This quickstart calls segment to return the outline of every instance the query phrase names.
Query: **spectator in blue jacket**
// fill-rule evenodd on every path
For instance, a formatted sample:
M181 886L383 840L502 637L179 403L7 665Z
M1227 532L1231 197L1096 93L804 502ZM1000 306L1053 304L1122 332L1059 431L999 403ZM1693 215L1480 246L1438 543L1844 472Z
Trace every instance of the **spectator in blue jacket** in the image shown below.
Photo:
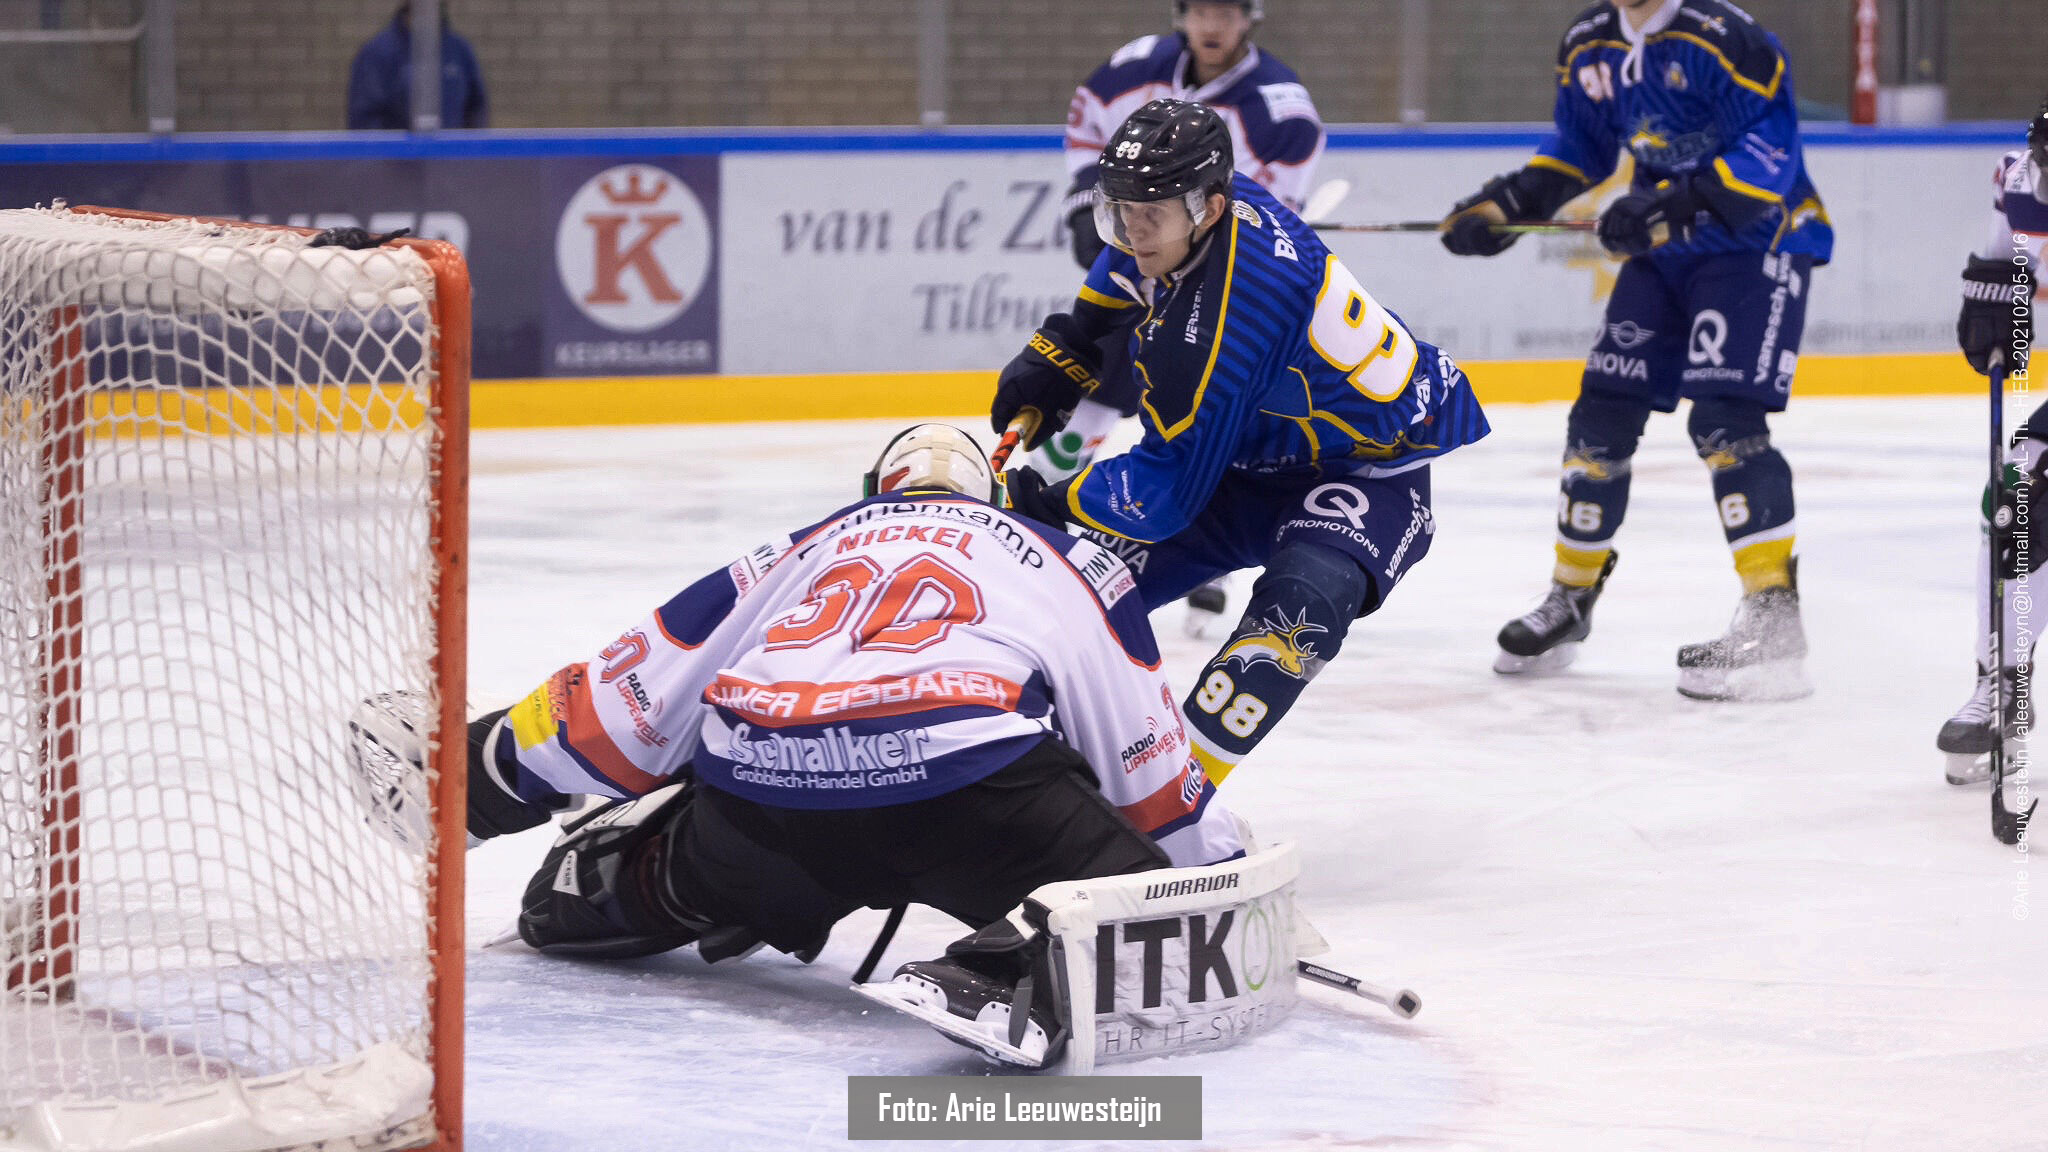
M352 63L347 96L347 126L351 129L409 129L412 124L412 73L411 10L409 2L400 4L392 19L359 49ZM449 26L444 9L440 38L442 66L441 83L441 124L448 128L480 128L488 126L488 105L481 72L472 46Z

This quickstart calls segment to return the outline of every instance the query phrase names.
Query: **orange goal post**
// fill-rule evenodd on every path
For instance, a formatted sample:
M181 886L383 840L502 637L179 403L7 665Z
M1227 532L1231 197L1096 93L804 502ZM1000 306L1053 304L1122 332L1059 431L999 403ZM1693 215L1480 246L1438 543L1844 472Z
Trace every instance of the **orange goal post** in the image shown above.
M461 1147L469 278L453 245L408 239L366 250L311 246L308 231L101 208L0 210L0 846L0 1152L109 1148L145 1152ZM354 718L366 700L411 701L424 762L392 758L374 786L353 770ZM398 832L397 807L424 821L425 836Z

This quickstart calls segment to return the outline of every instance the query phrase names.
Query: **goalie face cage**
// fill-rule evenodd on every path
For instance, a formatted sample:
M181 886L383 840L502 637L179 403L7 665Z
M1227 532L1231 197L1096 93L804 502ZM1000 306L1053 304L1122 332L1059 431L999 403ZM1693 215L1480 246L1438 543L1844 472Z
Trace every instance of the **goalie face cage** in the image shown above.
M304 232L91 209L0 211L0 840L0 1149L208 1149L460 1147L466 493L469 287L460 254L447 243L408 241L364 252L308 247ZM409 847L368 818L346 762L350 715L360 700L391 691L424 702L428 764L393 783L439 831Z

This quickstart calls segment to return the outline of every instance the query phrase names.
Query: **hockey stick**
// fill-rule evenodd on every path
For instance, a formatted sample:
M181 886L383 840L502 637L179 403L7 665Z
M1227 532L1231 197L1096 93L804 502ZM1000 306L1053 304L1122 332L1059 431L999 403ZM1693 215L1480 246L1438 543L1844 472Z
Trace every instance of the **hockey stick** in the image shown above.
M1034 407L1026 407L1021 409L1010 422L990 458L991 470L999 474L1003 471L1010 456L1021 443L1029 440L1036 432L1042 420L1042 414Z
M2017 845L2025 833L2039 799L2032 801L2024 813L2012 813L2004 802L2005 761L2005 680L2004 593L1998 559L2000 536L2012 529L2015 513L2006 509L2000 496L2004 479L2004 457L2003 402L2008 371L2003 350L1993 350L1990 362L1990 440L1989 444L1990 492L1993 498L1991 564L1987 566L1988 594L1991 614L1993 687L1992 692L1991 821L1993 836L2002 844Z
M1421 1001L1415 993L1408 989L1389 990L1380 988L1353 977L1305 960L1297 960L1297 970L1300 975L1322 985L1351 993L1381 1005L1404 1019L1411 1019L1420 1011Z
M1311 223L1311 227L1319 231L1362 233L1437 233L1443 230L1441 221L1427 220L1374 223ZM1493 231L1502 234L1546 234L1591 233L1597 230L1597 220L1569 220L1490 225Z
M901 924L907 911L907 904L898 904L891 908L883 926L865 957L852 976L852 983L856 985L865 984L874 971Z
M1352 186L1349 180L1338 178L1322 183L1308 196L1299 215L1302 220L1314 226L1328 218L1341 204L1351 191Z

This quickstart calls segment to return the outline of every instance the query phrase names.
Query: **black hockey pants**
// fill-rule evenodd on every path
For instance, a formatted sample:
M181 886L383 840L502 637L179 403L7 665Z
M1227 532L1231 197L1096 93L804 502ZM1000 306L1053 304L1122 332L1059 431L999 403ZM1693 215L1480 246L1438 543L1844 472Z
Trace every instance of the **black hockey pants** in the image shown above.
M767 807L709 787L698 786L679 852L669 852L669 889L684 907L717 924L747 927L785 953L821 949L834 923L859 908L921 903L945 911L977 929L1003 916L1040 884L1169 867L1167 856L1104 798L1086 761L1065 743L1050 736L1011 765L965 788L917 802L871 809L801 810Z

